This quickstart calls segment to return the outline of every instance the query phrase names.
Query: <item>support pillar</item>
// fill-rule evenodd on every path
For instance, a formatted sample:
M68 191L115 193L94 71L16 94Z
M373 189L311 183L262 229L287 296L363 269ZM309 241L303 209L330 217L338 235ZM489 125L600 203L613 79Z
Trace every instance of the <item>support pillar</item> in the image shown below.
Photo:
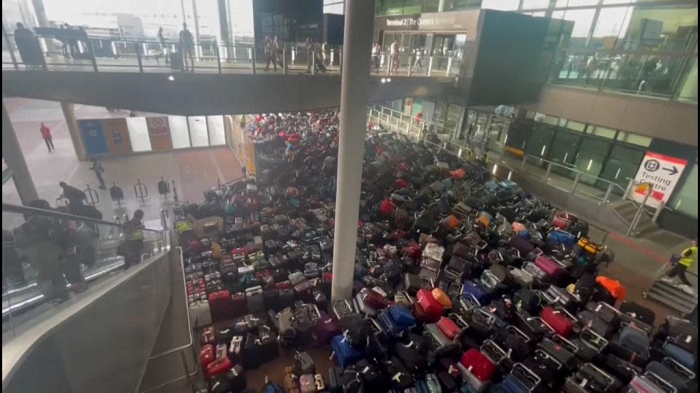
M338 161L335 225L335 240L333 259L332 300L352 297L357 231L362 174L364 145L370 85L370 67L371 57L366 54L371 52L373 30L362 28L365 22L374 18L375 0L347 0L345 8L344 48L340 116L340 135Z
M82 136L79 129L75 115L75 111L74 104L70 103L61 102L61 107L69 133L77 158L82 161L87 159L87 154L83 143Z
M44 5L43 0L32 0L32 3L38 23L40 27L51 27L48 19ZM45 42L46 46L46 50L51 53L56 51L53 39L46 39Z
M13 171L13 180L21 201L25 205L37 199L38 195L15 132L8 112L3 101L2 108L2 152L3 158L8 167Z

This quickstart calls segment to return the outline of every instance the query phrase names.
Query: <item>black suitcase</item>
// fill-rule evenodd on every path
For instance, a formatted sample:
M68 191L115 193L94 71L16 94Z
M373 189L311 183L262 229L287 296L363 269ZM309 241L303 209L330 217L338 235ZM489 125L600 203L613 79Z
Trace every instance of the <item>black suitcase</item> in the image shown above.
M582 326L591 330L597 334L605 338L610 338L615 334L615 329L606 322L600 318L597 314L589 310L583 310L577 314L577 318Z
M269 289L264 291L263 296L265 308L267 310L271 310L280 311L282 308L279 307L279 289Z
M260 346L258 342L258 338L252 334L247 334L243 345L242 356L241 362L244 368L250 370L259 368L261 359L260 356Z
M636 376L641 376L643 371L641 368L614 355L608 354L603 358L603 362L602 364L604 368L618 378L624 383L628 383Z
M342 368L338 367L331 367L328 371L327 389L329 393L343 393L343 383L342 376L343 372Z
M635 303L626 301L621 304L619 308L621 312L639 320L644 323L648 325L653 325L656 318L655 313L650 309Z

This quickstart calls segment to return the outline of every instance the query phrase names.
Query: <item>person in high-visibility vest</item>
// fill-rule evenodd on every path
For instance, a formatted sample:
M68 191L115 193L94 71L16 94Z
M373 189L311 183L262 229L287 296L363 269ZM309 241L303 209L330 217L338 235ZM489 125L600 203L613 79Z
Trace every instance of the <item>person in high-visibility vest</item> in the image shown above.
M667 281L672 281L673 278L677 277L681 284L679 288L685 292L691 294L693 293L693 289L685 274L686 270L693 268L697 264L698 254L697 239L690 246L682 252L679 260L678 261L667 274Z
M139 209L134 212L133 218L124 224L124 235L126 243L128 247L128 253L125 257L125 269L126 269L141 262L141 256L144 245L145 236L144 235L144 230L145 226L142 222L145 213Z

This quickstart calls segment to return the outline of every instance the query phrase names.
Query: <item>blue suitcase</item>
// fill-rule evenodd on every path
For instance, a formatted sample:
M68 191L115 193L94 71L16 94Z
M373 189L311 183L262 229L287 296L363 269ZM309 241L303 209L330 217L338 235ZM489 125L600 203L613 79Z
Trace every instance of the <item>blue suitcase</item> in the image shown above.
M678 346L672 343L666 343L663 347L663 353L667 356L672 358L686 367L692 370L695 366L696 361L695 356L689 352Z
M378 322L380 326L389 336L396 337L401 336L406 329L399 325L391 316L388 310L383 310L380 314L378 318Z
M573 246L576 244L577 240L573 234L558 230L556 230L549 233L547 237L547 243L551 246L562 245L567 246Z
M643 330L630 326L624 326L620 331L618 341L620 345L646 358L649 358L649 351L650 343L649 338Z
M397 305L393 305L395 306L390 306L388 310L391 317L396 324L403 328L410 328L416 325L416 321L412 313L408 308Z
M474 298L481 304L488 304L490 299L490 295L488 290L482 285L474 281L468 280L463 283L463 297L469 297L470 295Z
M362 359L362 353L350 345L343 335L337 335L332 338L331 345L332 351L334 352L338 365L344 368L349 365L353 364Z
M505 180L499 183L500 187L505 190L510 191L517 189L518 187L517 183L513 182L515 181L507 180Z

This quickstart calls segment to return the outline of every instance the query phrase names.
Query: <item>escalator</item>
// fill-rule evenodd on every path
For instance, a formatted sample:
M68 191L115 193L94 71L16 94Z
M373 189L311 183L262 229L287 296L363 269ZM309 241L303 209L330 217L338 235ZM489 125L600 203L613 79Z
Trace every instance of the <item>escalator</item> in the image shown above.
M118 255L119 244L123 241L125 226L50 211L3 204L3 230L16 235L16 243L3 242L3 284L3 325L3 392L93 392L97 391L132 392L138 389L171 301L174 267L182 265L179 250L171 249L169 233L165 230L143 229L143 247L129 248L140 252L131 255L140 262L125 270L123 256ZM27 244L27 229L18 229L28 222L43 222L52 229L32 238L40 244L38 252ZM22 286L12 285L14 277L7 277L5 256L16 254L14 274L22 274L25 282ZM86 242L81 242L71 233L88 228L94 233ZM76 249L88 252L71 252ZM60 250L52 254L48 250Z

